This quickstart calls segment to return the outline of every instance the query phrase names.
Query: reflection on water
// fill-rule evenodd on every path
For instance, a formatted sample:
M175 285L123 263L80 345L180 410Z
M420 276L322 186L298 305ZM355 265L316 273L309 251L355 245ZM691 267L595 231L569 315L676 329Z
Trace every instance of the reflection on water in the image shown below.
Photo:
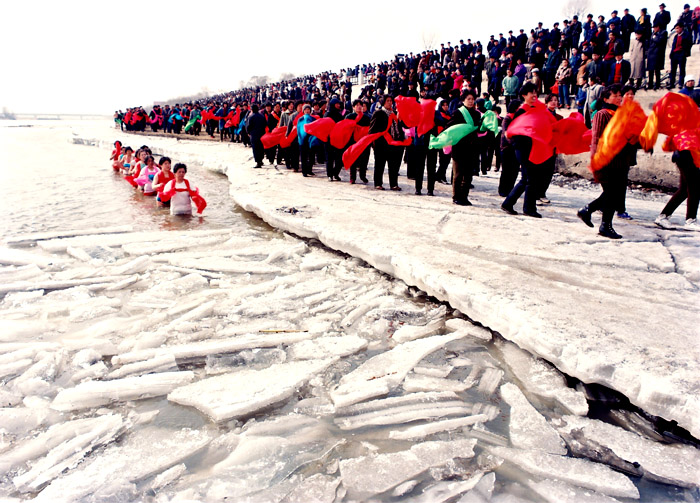
M202 217L171 216L167 208L157 207L155 198L144 196L113 172L108 154L102 149L72 144L71 121L34 121L28 122L0 121L0 184L5 188L0 204L0 209L4 217L0 223L0 238L22 233L122 225L132 225L135 230L158 229L163 230L210 229L254 224L260 230L272 230L258 219L235 207L228 194L226 176L194 166L188 166L188 177L199 189L209 204ZM126 138L115 129L115 137L135 149L147 142L146 138ZM154 157L158 160L160 156L155 152Z

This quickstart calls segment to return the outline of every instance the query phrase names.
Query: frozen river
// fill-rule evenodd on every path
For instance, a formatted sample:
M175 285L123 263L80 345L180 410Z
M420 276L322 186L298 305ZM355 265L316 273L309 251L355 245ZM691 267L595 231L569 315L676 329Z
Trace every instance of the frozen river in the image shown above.
M0 174L4 188L0 259L0 497L46 501L165 501L344 502L359 501L494 502L545 501L697 501L700 461L696 447L658 434L647 419L633 411L590 410L584 391L547 364L462 318L460 314L355 259L277 231L234 206L228 194L228 178L191 165L189 176L209 202L203 217L174 218L113 174L105 149L72 144L72 123L57 122L0 123ZM149 139L131 136L131 146L136 148Z

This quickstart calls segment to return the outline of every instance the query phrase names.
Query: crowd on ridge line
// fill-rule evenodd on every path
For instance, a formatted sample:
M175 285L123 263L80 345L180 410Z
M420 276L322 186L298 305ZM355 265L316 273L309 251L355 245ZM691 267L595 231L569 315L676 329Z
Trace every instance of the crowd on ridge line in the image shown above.
M199 193L199 189L191 184L186 177L187 167L184 163L176 163L173 167L170 157L164 156L156 163L151 150L147 145L142 145L135 153L131 146L123 147L122 142L118 140L114 142L114 149L110 156L113 170L117 173L124 175L125 180L135 188L140 190L144 196L155 196L157 206L170 208L170 213L174 215L191 215L193 202L200 214L206 207L206 202Z
M365 65L340 75L327 73L290 82L234 92L179 107L155 107L147 117L144 110L129 110L121 124L128 129L144 130L148 123L153 131L180 132L182 128L198 136L203 127L212 138L217 131L221 140L237 141L252 146L257 168L265 157L296 171L312 177L314 161L325 162L329 181L339 180L342 150L309 138L298 144L264 150L260 140L265 133L281 126L289 129L300 116L360 119L358 124L375 133L388 125L385 116L392 117L395 96L437 99L434 134L464 120L465 92L475 98L470 114L477 122L489 108L499 115L499 133L484 131L459 143L451 154L426 148L430 135L414 136L405 151L409 177L416 180L416 194L421 194L423 177L427 166L428 195L432 195L435 182L448 183L446 170L452 160L453 198L455 204L470 205L468 197L472 176L490 170L495 156L497 171L502 167L499 193L506 198L503 209L514 214L513 204L525 190L525 215L539 216L533 201L547 203L546 193L554 168L554 160L539 169L526 170L513 143L502 133L518 112L525 86L532 88L535 99L544 90L550 91L545 104L556 117L558 107L570 107L569 96L590 127L594 116L605 104L603 83L619 85L627 83L626 94L640 88L644 74L634 57L640 50L649 65L649 88L658 88L671 16L661 3L653 22L644 8L636 21L627 10L621 19L615 10L607 23L601 15L597 24L589 14L584 25L575 18L560 31L556 22L550 31L539 25L528 36L492 37L487 47L488 61L480 44L463 43L418 55L397 56L391 64ZM693 77L685 76L685 62L693 43L699 43L700 6L692 11L687 3L675 26L670 50L671 72L670 88L674 86L676 69L680 69L681 92L698 100ZM390 189L399 190L397 178L404 151L381 140L374 142L376 188L383 189L383 167L388 165ZM691 183L695 176L681 173L681 191L688 194L687 229L696 228L697 183ZM369 76L372 84L363 88L357 100L351 101L352 84L349 76L359 71ZM355 183L358 173L365 184L369 149L351 166L350 183ZM612 217L605 210L601 234L619 238L612 228ZM626 219L623 190L616 203L617 215ZM405 134L397 121L390 133L399 142ZM497 104L502 94L509 112L503 117ZM488 78L488 92L481 93L483 73ZM671 226L667 218L657 218L658 225ZM623 58L628 49L635 66ZM519 170L523 173L519 185L514 185ZM470 165L467 174L459 165ZM461 155L465 158L460 163L454 158ZM667 207L662 217L673 211Z

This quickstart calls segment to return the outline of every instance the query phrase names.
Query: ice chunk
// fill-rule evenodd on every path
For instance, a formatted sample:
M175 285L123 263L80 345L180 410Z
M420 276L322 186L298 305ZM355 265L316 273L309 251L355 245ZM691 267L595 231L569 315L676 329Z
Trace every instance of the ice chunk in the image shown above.
M176 265L187 268L201 269L207 271L243 274L264 274L276 275L284 273L283 269L264 263L230 259L220 258L208 258L206 259L187 259L179 261Z
M476 473L466 480L454 482L445 482L426 488L421 496L412 500L416 503L444 503L453 499L462 494L473 489L482 478L484 473Z
M630 479L604 465L583 459L559 456L538 451L526 451L511 448L491 446L487 448L493 453L518 466L524 470L534 475L545 478L552 478L609 495L627 498L639 499L639 492Z
M136 492L134 484L160 473L173 466L180 464L186 459L202 450L210 441L209 435L204 432L186 428L164 429L153 426L146 426L130 434L118 445L109 446L100 456L90 457L83 466L53 480L35 499L39 503L65 503L79 501L106 501L110 500L131 501L143 498L143 494Z
M106 381L88 381L80 384L73 388L64 389L56 396L51 405L52 409L60 411L77 410L105 405L116 401L135 400L164 395L176 388L190 382L194 379L194 373L189 371L170 372Z
M408 372L421 360L427 355L448 343L464 336L444 335L446 336L434 336L405 343L369 359L356 369L342 378L338 387L330 393L335 405L340 407L345 406L387 393L401 383Z
M405 379L402 388L408 392L431 391L451 391L458 392L463 391L469 388L471 385L454 379L447 379L419 374L409 374Z
M70 432L71 428L62 430L61 434L72 433L68 438L49 450L45 457L33 464L30 470L12 479L15 488L21 492L33 492L65 471L74 468L82 459L85 455L99 445L107 444L123 431L125 424L122 416L118 415L103 416L97 421L90 422L89 426L83 423ZM15 462L30 453L22 452ZM34 441L33 447L35 453L39 447Z
M17 266L30 265L34 264L41 268L46 268L50 266L64 264L70 261L50 255L45 255L34 252L30 252L22 250L0 247L0 265L12 265Z
M352 416L336 418L335 422L340 428L345 430L361 428L366 426L375 425L388 425L405 423L420 420L468 414L473 407L460 400L451 400L425 404L420 403L400 405L381 410L368 412Z
M0 283L8 283L36 278L43 275L45 280L48 276L35 264L30 264L25 266L2 268L0 268Z
M132 275L144 272L151 266L151 259L147 256L141 256L121 264L117 264L112 268L111 273L119 275Z
M40 241L79 236L89 236L94 235L95 241L99 240L100 236L107 234L119 234L132 232L133 228L128 226L119 226L96 228L91 228L35 233L20 235L6 238L5 243L16 246L25 245L30 245Z
M4 379L15 376L20 374L32 365L35 362L29 358L24 358L16 361L0 364L0 379Z
M539 450L553 454L563 455L567 453L563 440L552 426L546 420L527 400L520 390L513 383L507 383L501 386L501 395L511 408L509 424L509 435L513 446L518 448Z
M214 420L219 421L249 415L257 411L286 399L292 395L300 385L316 374L323 371L336 361L335 359L324 359L293 362L273 365L263 370L253 370L245 369L229 374L208 378L174 390L168 396L168 400L184 405L193 406ZM236 394L230 391L237 390Z
M529 481L528 485L546 501L550 503L615 503L620 501L612 497L590 490L584 489L559 481L546 479L539 481Z
M358 497L368 497L385 492L404 482L414 478L431 467L442 465L454 458L468 458L474 455L473 449L476 440L456 440L449 442L427 442L414 445L410 450L391 453L377 454L355 458L341 460L340 469L343 485Z
M500 383L504 373L502 370L495 368L487 368L482 375L477 389L482 395L489 396L493 394Z
M457 501L457 503L490 503L494 489L496 476L495 473L488 473L481 478L474 488Z
M302 466L319 462L340 444L337 440L333 439L323 422L311 418L295 415L290 415L259 423L254 422L242 432L234 448L226 458L212 467L207 477L210 485L201 500L208 501L221 501L232 494L236 494L236 500L256 502L261 501L270 501L264 496L272 496L268 490L272 484L287 477ZM263 490L260 500L252 496L246 499L242 497Z
M423 326L403 325L393 334L392 339L398 343L406 342L418 339L435 333L444 327L444 320L438 319Z
M441 378L446 378L451 372L455 368L451 365L421 365L414 368L413 373L429 376Z
M419 482L416 480L409 480L405 482L396 486L392 492L392 496L399 497L411 492L417 486Z
M147 360L158 356L171 355L176 359L202 357L213 354L231 353L247 349L273 347L284 344L290 344L314 337L313 333L302 331L295 332L248 334L235 337L202 341L195 343L139 350L115 356L111 361L115 366Z
M36 290L57 290L71 288L77 286L88 285L93 287L98 286L104 288L126 278L123 276L96 276L87 278L63 280L40 279L34 280L18 281L4 284L0 284L0 295L10 292L16 292Z
M568 387L564 376L549 364L541 359L533 357L531 354L508 342L501 342L496 345L501 351L508 366L527 392L547 400L553 400L566 410L569 414L582 415L588 414L588 404L583 393Z
M151 484L151 490L158 490L170 484L175 481L187 472L187 467L183 462L164 471L155 477Z
M40 426L54 423L60 420L60 414L47 408L18 407L6 408L0 408L0 430L10 434L22 435Z
M474 424L487 421L489 416L483 414L479 414L470 416L432 422L411 427L401 430L397 430L390 432L390 438L398 440L410 440L421 439L433 434L461 429Z
M282 499L282 503L333 503L336 498L336 491L342 479L322 474L315 474L303 480L286 496Z
M475 325L469 321L458 318L453 318L446 321L445 324L446 328L454 332L465 332L470 336L485 341L489 341L492 339L492 335L490 331L482 327Z
M0 389L0 408L11 407L21 402L22 400L22 396L4 389Z
M96 417L75 420L53 425L44 432L29 440L23 442L10 451L3 454L0 464L0 472L7 472L14 469L27 462L43 456L56 447L68 441L92 432L107 431L117 428L116 432L124 425L120 415L105 415Z
M169 371L177 368L177 364L173 355L171 354L167 354L165 355L156 357L152 359L125 365L112 371L108 376L108 379L118 379L136 374L140 375L148 373L155 373Z
M368 343L365 339L354 335L346 335L348 336L330 337L323 337L304 341L293 344L289 349L289 354L292 359L318 359L334 357L344 357L358 352L366 348Z
M235 354L215 355L209 355L206 359L206 371L207 375L215 375L230 372L237 369L235 367L245 366L250 368L261 369L269 366L273 364L283 363L287 360L287 356L286 352L280 349L274 348L272 349L259 349L245 350Z
M565 416L562 420L566 424L558 429L563 436L574 454L587 456L597 461L606 463L626 471L643 474L650 479L664 483L692 488L700 487L700 450L690 445L676 444L671 445L653 441L613 425L597 420L574 416Z

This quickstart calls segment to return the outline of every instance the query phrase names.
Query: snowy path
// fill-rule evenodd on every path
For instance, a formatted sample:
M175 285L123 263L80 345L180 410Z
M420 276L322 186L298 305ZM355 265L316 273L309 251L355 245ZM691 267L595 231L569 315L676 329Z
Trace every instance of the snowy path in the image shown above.
M669 196L628 194L628 212L636 218L630 222L615 221L615 227L626 239L616 242L600 237L576 218L576 209L597 196L599 188L576 184L576 188L552 186L548 194L553 203L540 209L544 219L505 215L498 209L501 199L496 195L497 179L493 174L475 179L471 199L475 206L466 208L451 205L449 186L437 186L435 198L413 196L412 182L401 176L402 193L378 192L368 186L347 184L347 173L340 173L345 183L328 183L321 166L314 169L320 175L312 180L280 168L253 169L250 151L236 145L149 138L148 143L160 153L227 174L231 183L230 192L235 202L275 227L320 241L329 247L360 258L376 268L424 290L529 351L553 363L564 372L588 383L599 383L617 390L649 413L673 420L700 438L700 338L700 247L700 234L679 230L667 231L657 228L652 222ZM110 144L119 135L107 128L80 132L78 137ZM678 223L685 209L683 205L674 220Z

